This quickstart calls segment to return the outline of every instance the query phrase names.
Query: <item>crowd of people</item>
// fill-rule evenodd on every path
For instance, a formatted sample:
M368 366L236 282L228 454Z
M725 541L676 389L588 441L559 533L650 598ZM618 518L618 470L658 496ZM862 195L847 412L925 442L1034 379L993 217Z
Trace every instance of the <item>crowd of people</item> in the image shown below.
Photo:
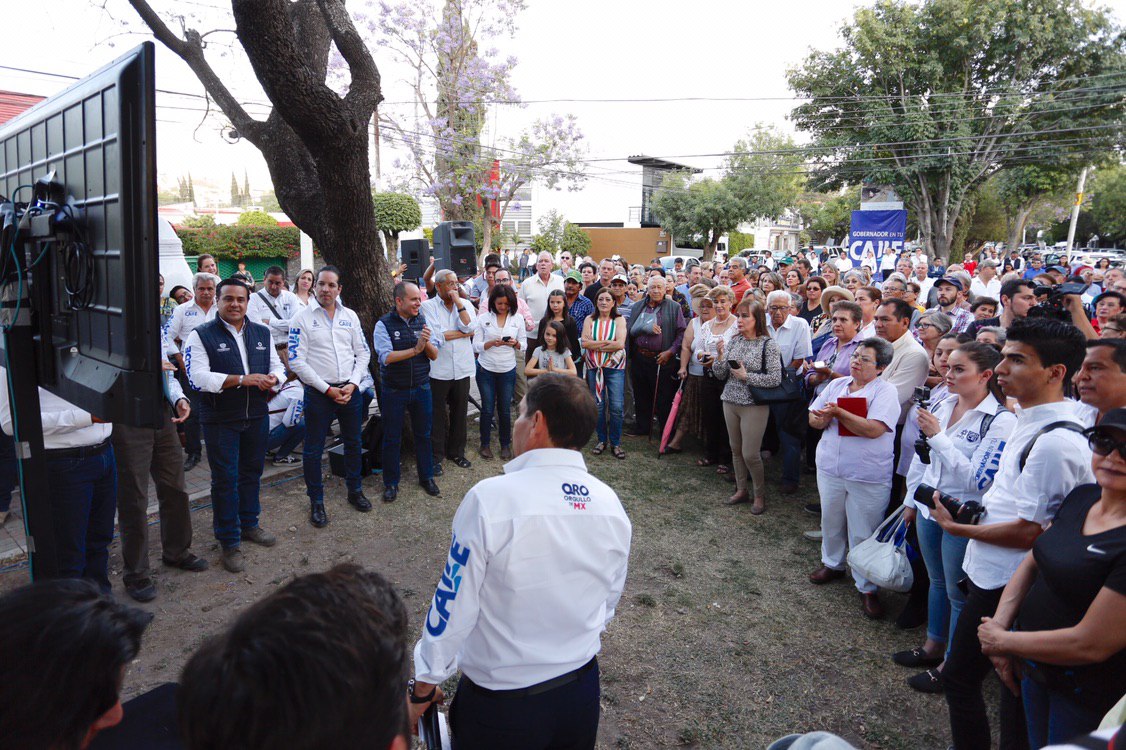
M907 681L914 689L946 696L955 749L989 748L990 730L982 682L993 669L1001 676L1000 733L1004 748L1041 747L1092 731L1126 689L1126 479L1126 277L1120 268L1044 266L1039 257L988 250L958 265L890 249L861 263L810 251L753 264L741 256L714 262L628 264L620 259L486 254L480 274L466 279L431 264L421 279L396 281L392 310L378 320L369 343L357 315L342 302L342 275L333 266L301 271L290 285L282 268L267 269L260 290L243 278L219 279L213 258L202 257L191 289L173 288L164 306L169 410L160 431L106 425L45 392L41 394L50 459L76 469L51 481L83 486L56 513L64 573L110 590L106 562L115 506L121 516L125 590L140 602L157 596L148 567L144 512L150 466L160 502L163 562L189 571L204 570L208 562L193 554L184 478L206 454L211 473L213 527L227 571L243 571L242 540L270 547L276 538L259 524L263 462L302 465L313 527L328 524L321 459L333 424L343 447L347 503L362 513L373 509L362 488L362 431L377 398L384 502L396 501L402 476L400 450L408 415L420 488L433 497L447 467L470 468L469 407L476 382L479 429L476 459L510 461L489 491L521 495L514 476L524 470L526 488L554 471L584 471L583 490L614 494L568 458L519 458L532 446L581 450L593 433L592 455L627 459L628 438L663 454L699 449L698 467L735 486L725 502L757 516L814 477L819 501L804 507L821 522L805 536L820 543L820 563L807 579L820 586L851 576L864 617L886 616L876 583L849 565L849 554L896 512L914 550L914 585L895 625L927 628L921 646L887 656L915 672ZM543 661L552 647L528 636L528 623L506 620L518 556L485 533L499 518L527 512L497 499L479 500L472 491L458 511L450 557L416 655L411 708L442 700L438 685L460 668L469 685L457 698L485 715L494 693L525 690L568 674L566 701L586 702L597 683L597 634L611 616L624 579L630 529L603 518L587 560L606 558L575 627L575 653ZM492 594L478 588L450 612L462 575L490 580L486 563L503 566L508 577ZM569 506L589 507L576 482L563 481ZM462 725L473 746L488 746L488 730ZM530 707L524 718L544 730L548 709ZM780 462L780 485L766 485L767 460ZM6 393L0 401L0 423L10 432Z

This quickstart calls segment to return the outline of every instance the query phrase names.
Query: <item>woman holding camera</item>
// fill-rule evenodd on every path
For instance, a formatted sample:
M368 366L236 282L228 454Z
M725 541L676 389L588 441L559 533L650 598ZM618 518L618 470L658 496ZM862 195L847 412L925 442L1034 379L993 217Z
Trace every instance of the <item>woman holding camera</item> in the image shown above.
M1033 749L1060 743L1095 730L1103 717L1126 691L1126 419L1126 408L1109 411L1097 425L1085 431L1092 453L1092 467L1097 484L1081 484L1065 498L1053 523L1038 538L1005 588L994 617L984 617L978 631L983 653L990 657L1003 682L1015 693L1019 677L1030 744Z
M908 685L922 692L942 693L941 670L951 635L966 598L957 584L964 576L961 565L969 539L945 533L931 515L926 499L920 502L914 496L923 487L920 497L933 495L933 489L962 501L981 501L999 466L1001 453L1016 422L1016 416L1005 409L1005 399L993 373L1002 356L992 347L979 341L960 345L949 354L945 379L949 394L930 410L918 409L916 418L920 434L926 437L926 447L904 447L915 452L907 476L904 521L916 523L919 543L929 577L927 638L923 646L893 654L893 661L903 666L928 668L908 679Z

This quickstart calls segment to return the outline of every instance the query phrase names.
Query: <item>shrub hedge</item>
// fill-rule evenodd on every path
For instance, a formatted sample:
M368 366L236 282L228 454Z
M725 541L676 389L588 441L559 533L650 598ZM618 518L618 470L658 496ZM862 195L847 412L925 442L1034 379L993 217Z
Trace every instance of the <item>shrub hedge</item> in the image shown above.
M300 253L300 232L296 227L222 226L200 229L180 228L175 231L182 242L185 256L198 256L206 253L221 259L237 260L252 258L298 258Z

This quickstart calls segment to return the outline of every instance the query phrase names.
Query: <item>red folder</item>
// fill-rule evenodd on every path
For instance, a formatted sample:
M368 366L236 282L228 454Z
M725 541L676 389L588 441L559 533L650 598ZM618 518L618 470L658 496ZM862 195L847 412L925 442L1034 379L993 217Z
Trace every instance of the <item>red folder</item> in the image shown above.
M836 404L843 410L861 417L867 418L868 408L867 399L863 397L839 397ZM840 437L857 436L852 432L838 420L838 434Z

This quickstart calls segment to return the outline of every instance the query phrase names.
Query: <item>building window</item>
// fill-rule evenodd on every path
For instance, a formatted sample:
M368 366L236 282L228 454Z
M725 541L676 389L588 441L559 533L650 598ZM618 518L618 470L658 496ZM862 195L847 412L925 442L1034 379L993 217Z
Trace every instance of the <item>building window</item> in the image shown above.
M519 221L517 224L517 232L520 237L527 237L531 235L532 231L531 221Z

